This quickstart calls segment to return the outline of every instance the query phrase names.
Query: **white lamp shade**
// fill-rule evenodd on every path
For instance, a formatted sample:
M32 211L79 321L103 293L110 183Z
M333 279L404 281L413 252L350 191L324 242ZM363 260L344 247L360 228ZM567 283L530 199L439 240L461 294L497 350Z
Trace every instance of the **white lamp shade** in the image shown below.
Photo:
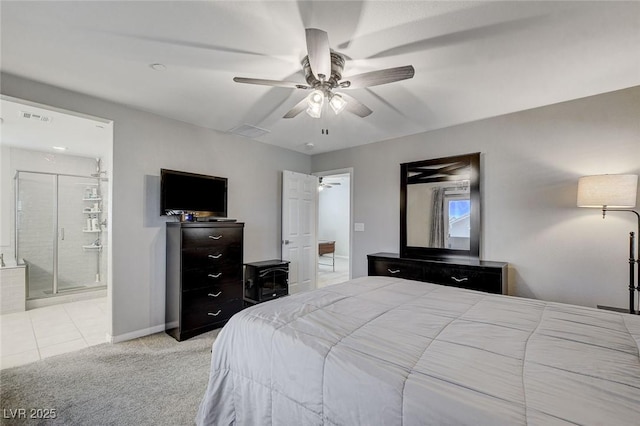
M638 181L638 175L594 175L592 176L585 176L580 178L578 184L577 207L609 208L634 208L636 204Z

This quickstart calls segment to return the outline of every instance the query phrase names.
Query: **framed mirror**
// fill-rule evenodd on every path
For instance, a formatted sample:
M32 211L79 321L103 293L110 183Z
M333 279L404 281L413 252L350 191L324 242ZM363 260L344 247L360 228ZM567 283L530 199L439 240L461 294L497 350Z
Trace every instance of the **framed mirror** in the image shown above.
M400 219L401 223L400 246L400 256L408 258L431 258L466 257L479 258L480 238L481 233L480 224L481 197L480 190L480 152L464 155L406 163L401 164L401 194Z

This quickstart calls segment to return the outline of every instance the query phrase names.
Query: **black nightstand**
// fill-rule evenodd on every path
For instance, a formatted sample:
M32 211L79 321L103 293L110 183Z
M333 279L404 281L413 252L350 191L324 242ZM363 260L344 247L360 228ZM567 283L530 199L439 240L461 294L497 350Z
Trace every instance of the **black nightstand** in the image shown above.
M271 260L249 263L245 263L244 296L245 306L249 306L269 300L288 295L288 287L289 261L277 260Z

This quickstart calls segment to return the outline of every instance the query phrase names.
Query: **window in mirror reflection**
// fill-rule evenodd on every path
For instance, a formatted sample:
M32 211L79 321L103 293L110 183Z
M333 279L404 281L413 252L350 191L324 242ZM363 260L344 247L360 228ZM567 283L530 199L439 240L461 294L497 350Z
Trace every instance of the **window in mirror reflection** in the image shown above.
M470 250L470 220L471 206L468 180L462 181L436 182L417 184L407 186L407 218L408 228L412 230L407 236L407 245L416 247L446 248L460 250Z
M445 212L447 216L444 221L447 227L445 234L447 239L445 243L446 247L452 249L468 250L470 246L470 204L469 195L461 195L453 195L445 196Z

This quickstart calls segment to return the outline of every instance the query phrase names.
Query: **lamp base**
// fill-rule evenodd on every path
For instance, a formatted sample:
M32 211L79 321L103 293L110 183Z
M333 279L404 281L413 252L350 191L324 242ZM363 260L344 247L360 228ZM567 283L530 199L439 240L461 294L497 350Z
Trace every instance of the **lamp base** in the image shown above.
M608 306L601 305L597 305L598 310L599 309L613 311L621 313L625 313L629 314L631 313L629 309L627 308L612 307ZM636 314L636 312L633 312L633 314Z

